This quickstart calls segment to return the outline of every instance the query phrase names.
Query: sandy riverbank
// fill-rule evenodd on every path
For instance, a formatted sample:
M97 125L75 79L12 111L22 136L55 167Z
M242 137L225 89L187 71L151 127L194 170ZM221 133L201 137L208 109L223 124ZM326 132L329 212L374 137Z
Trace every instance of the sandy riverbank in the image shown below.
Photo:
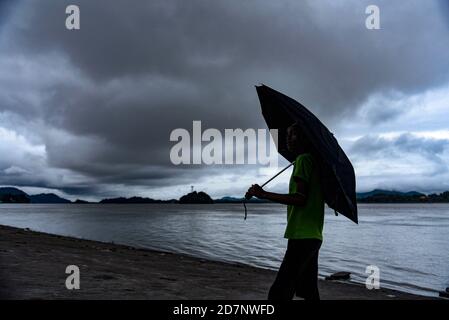
M265 299L269 288L276 275L274 271L236 264L217 262L181 255L158 251L147 250L118 245L52 235L4 226L0 226L0 293L2 298L13 299ZM386 289L368 290L363 286L349 283L320 281L320 291L322 299L427 299L423 297ZM81 280L81 290L66 290L65 283L67 265L76 265L80 268Z

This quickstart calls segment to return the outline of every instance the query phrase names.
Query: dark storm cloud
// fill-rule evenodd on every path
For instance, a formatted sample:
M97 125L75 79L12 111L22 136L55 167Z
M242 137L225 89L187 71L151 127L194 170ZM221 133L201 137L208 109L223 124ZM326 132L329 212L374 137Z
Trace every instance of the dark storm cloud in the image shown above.
M441 139L418 137L412 134L404 133L396 137L388 139L377 135L370 135L364 136L355 141L350 150L350 152L354 159L363 158L369 158L373 159L377 158L392 159L392 164L394 164L394 158L405 157L410 154L424 157L426 161L422 161L423 167L430 163L436 166L433 174L440 174L448 171L448 164L444 161L445 151L449 150L449 139Z
M413 101L413 99L406 99L409 97L399 92L383 92L378 94L373 94L366 102L358 112L362 119L366 121L370 125L374 126L393 121L397 119L412 108L412 107L417 105L417 101Z
M373 1L355 1L337 5L334 1L171 1L139 1L132 4L124 0L80 1L37 1L19 2L10 15L0 47L0 57L11 59L18 66L7 70L0 91L0 112L12 113L36 123L35 135L40 137L46 149L46 161L51 168L69 171L89 177L89 186L96 183L100 186L117 183L147 186L175 185L219 173L217 168L182 168L169 165L169 133L176 128L191 128L193 120L202 120L204 128L264 128L254 87L258 82L264 82L304 102L331 127L337 127L345 116L349 117L373 95L391 96L391 92L398 92L405 96L443 85L449 80L449 61L446 57L449 46L445 17L438 2L428 1L376 1L381 10L381 30L374 31L365 29L365 7ZM81 10L81 31L69 31L64 28L65 8L69 4L78 4ZM399 117L404 109L372 108L368 115L372 123ZM81 190L72 182L51 183L67 190ZM404 143L393 146L402 149Z
M234 112L238 109L254 110L254 106L242 105L243 102L255 101L252 85L258 82L267 82L301 97L323 112L323 116L339 114L346 109L352 109L374 92L382 89L415 92L443 83L448 77L449 62L444 58L449 42L438 2L409 1L406 5L401 1L380 1L382 20L382 31L368 31L364 25L364 10L370 1L333 5L328 1L303 2L285 1L275 5L267 1L220 1L212 3L201 1L152 1L129 7L126 1L75 1L82 10L82 30L70 33L62 27L61 13L67 4L74 1L39 2L24 9L24 18L32 28L26 28L15 35L17 43L34 52L58 50L69 56L71 63L97 82L149 74L166 80L165 89L170 90L169 80L179 83L187 83L198 89L198 106L188 109L204 111L209 106L231 107ZM218 104L226 95L230 98L225 105ZM442 35L436 40L428 34ZM178 104L183 100L173 99ZM235 115L232 120L241 119Z
M445 21L446 21L448 29L449 31L449 2L445 0L439 0L440 9Z
M14 3L14 0L1 0L0 3L0 26L6 22L6 20L10 13L10 9L11 10Z
M442 154L449 145L449 140L445 139L438 139L418 137L408 133L404 133L394 138L389 139L375 135L368 135L360 138L352 145L351 150L354 154L359 154L368 155L389 149L389 148L399 150L404 152L408 152L426 154Z

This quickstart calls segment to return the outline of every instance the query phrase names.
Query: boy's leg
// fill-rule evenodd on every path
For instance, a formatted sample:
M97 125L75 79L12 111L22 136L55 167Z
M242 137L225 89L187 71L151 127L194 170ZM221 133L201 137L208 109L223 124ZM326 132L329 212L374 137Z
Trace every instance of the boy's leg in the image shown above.
M283 260L274 282L270 289L268 296L268 300L290 300L293 298L300 275L304 272L310 262L314 257L317 250L311 250L310 247L315 248L316 246L311 246L309 243L309 239L289 239L287 249Z
M320 300L319 290L318 289L318 264L319 250L321 246L321 241L319 240L310 239L308 245L308 250L314 254L311 259L307 265L304 271L298 278L296 286L296 296L304 298L306 300Z

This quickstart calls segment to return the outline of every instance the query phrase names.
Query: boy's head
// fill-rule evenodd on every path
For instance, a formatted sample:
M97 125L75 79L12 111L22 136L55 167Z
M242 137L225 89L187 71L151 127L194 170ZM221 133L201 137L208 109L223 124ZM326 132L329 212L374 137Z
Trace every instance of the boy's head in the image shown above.
M294 124L288 127L287 130L287 138L286 140L287 144L287 148L290 152L295 154L297 155L308 152L310 151L310 147L309 143L304 135L300 126L298 123L294 123Z

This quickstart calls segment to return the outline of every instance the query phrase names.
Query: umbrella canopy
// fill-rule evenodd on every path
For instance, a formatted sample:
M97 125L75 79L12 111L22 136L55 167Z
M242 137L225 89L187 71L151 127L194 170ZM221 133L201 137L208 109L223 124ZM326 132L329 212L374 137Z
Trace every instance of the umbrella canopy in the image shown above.
M305 107L295 100L265 85L256 86L256 88L261 105L263 115L267 124L270 129L278 129L278 152L290 162L295 161L296 155L288 151L286 142L287 140L287 128L295 122L300 124L303 133L313 146L317 155L320 169L320 175L321 187L323 191L324 199L328 206L358 224L356 196L355 189L356 185L354 168L346 155L339 145L335 137L319 119Z

